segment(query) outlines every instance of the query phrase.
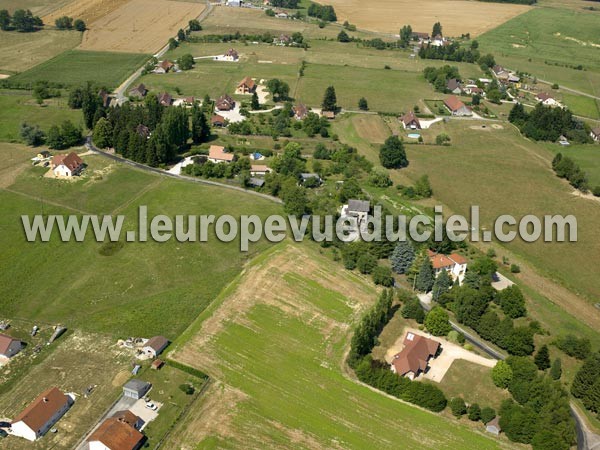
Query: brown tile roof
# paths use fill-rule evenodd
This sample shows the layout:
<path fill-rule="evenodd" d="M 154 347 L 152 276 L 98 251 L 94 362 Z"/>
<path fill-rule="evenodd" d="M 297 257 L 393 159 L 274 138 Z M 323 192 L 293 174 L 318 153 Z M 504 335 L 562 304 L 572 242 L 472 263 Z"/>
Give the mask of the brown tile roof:
<path fill-rule="evenodd" d="M 451 96 L 444 100 L 444 104 L 452 111 L 456 111 L 466 106 L 465 105 L 465 104 L 459 99 L 455 96 Z"/>
<path fill-rule="evenodd" d="M 247 76 L 239 83 L 238 88 L 245 86 L 246 88 L 250 90 L 254 89 L 256 85 L 254 81 L 251 77 Z"/>
<path fill-rule="evenodd" d="M 167 71 L 174 67 L 174 63 L 168 60 L 165 60 L 160 63 L 160 67 Z"/>
<path fill-rule="evenodd" d="M 308 112 L 308 110 L 307 106 L 301 103 L 296 104 L 293 108 L 294 115 L 300 119 L 302 119 L 307 116 Z"/>
<path fill-rule="evenodd" d="M 234 101 L 229 95 L 225 94 L 220 97 L 219 98 L 216 103 L 216 107 L 220 110 L 228 110 L 232 109 L 235 105 Z"/>
<path fill-rule="evenodd" d="M 460 84 L 459 80 L 452 78 L 454 79 L 449 79 L 446 86 L 448 90 L 453 91 L 458 88 L 461 88 L 461 84 Z"/>
<path fill-rule="evenodd" d="M 167 346 L 169 342 L 165 337 L 161 336 L 155 336 L 151 338 L 146 342 L 145 347 L 150 347 L 156 351 L 156 352 L 161 351 L 165 347 Z"/>
<path fill-rule="evenodd" d="M 116 419 L 129 425 L 130 426 L 135 428 L 140 420 L 140 418 L 129 410 L 122 410 L 118 411 L 112 415 L 112 418 Z"/>
<path fill-rule="evenodd" d="M 407 126 L 414 122 L 417 124 L 418 128 L 421 128 L 420 122 L 418 118 L 416 116 L 413 111 L 410 111 L 404 115 L 400 117 L 400 120 Z"/>
<path fill-rule="evenodd" d="M 595 127 L 597 128 L 594 128 L 590 131 L 596 136 L 600 136 L 600 127 Z"/>
<path fill-rule="evenodd" d="M 62 164 L 66 166 L 69 170 L 74 171 L 78 169 L 83 164 L 83 160 L 74 152 L 72 152 L 67 155 L 61 154 L 63 155 L 57 155 L 53 157 L 52 162 L 53 167 L 56 167 Z"/>
<path fill-rule="evenodd" d="M 172 103 L 172 96 L 168 93 L 164 92 L 166 93 L 162 93 L 158 96 L 158 100 L 161 105 L 166 106 L 170 106 Z"/>
<path fill-rule="evenodd" d="M 548 99 L 553 99 L 554 97 L 548 93 L 543 92 L 536 95 L 536 98 L 541 101 L 544 101 Z"/>
<path fill-rule="evenodd" d="M 100 442 L 112 450 L 132 450 L 138 447 L 144 437 L 141 433 L 131 426 L 124 422 L 114 418 L 107 418 L 87 440 L 89 442 L 98 441 Z"/>
<path fill-rule="evenodd" d="M 239 55 L 238 52 L 234 49 L 229 49 L 225 54 L 224 56 L 230 56 L 236 59 L 240 56 Z"/>
<path fill-rule="evenodd" d="M 226 119 L 223 116 L 219 115 L 213 115 L 211 118 L 211 124 L 221 124 L 225 123 Z"/>
<path fill-rule="evenodd" d="M 404 347 L 402 351 L 394 356 L 393 364 L 397 374 L 402 375 L 411 372 L 416 375 L 420 371 L 424 371 L 427 367 L 427 362 L 430 357 L 436 354 L 440 344 L 436 341 L 415 334 L 408 331 L 404 341 Z"/>
<path fill-rule="evenodd" d="M 214 159 L 228 161 L 233 161 L 234 155 L 233 153 L 226 153 L 224 147 L 215 145 L 211 145 L 209 149 L 209 158 Z"/>
<path fill-rule="evenodd" d="M 4 334 L 0 334 L 0 354 L 5 354 L 8 350 L 10 346 L 14 341 L 18 341 L 18 340 Z"/>
<path fill-rule="evenodd" d="M 266 165 L 251 165 L 251 172 L 266 172 L 270 171 L 269 167 Z"/>
<path fill-rule="evenodd" d="M 438 269 L 443 268 L 452 267 L 456 264 L 466 264 L 467 262 L 466 258 L 461 255 L 454 253 L 447 255 L 436 253 L 429 250 L 428 254 L 434 269 Z"/>
<path fill-rule="evenodd" d="M 52 387 L 43 392 L 13 420 L 12 424 L 22 421 L 30 428 L 36 432 L 42 428 L 45 424 L 49 422 L 52 417 L 69 402 L 69 397 L 63 393 L 56 387 Z"/>

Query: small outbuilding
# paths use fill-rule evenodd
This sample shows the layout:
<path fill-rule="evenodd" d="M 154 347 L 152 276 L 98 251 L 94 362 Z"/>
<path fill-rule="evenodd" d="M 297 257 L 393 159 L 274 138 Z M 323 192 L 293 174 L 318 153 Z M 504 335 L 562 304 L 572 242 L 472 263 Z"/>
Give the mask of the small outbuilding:
<path fill-rule="evenodd" d="M 499 435 L 502 430 L 501 429 L 499 422 L 499 418 L 497 415 L 496 417 L 486 424 L 486 431 L 495 435 Z"/>
<path fill-rule="evenodd" d="M 147 355 L 153 358 L 155 358 L 169 345 L 169 341 L 165 337 L 161 336 L 154 336 L 146 342 L 142 350 Z"/>
<path fill-rule="evenodd" d="M 123 387 L 123 395 L 130 398 L 137 399 L 143 398 L 150 389 L 152 385 L 149 383 L 139 379 L 130 379 Z"/>

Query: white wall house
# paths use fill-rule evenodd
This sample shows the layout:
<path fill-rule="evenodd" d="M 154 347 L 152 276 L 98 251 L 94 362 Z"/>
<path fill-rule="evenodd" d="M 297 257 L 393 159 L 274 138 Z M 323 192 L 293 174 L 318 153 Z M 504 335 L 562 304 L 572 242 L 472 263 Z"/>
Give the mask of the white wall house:
<path fill-rule="evenodd" d="M 467 259 L 461 255 L 454 253 L 447 255 L 436 253 L 429 251 L 429 257 L 435 272 L 436 277 L 443 271 L 449 272 L 448 273 L 454 282 L 457 278 L 461 284 L 462 283 L 467 267 Z"/>

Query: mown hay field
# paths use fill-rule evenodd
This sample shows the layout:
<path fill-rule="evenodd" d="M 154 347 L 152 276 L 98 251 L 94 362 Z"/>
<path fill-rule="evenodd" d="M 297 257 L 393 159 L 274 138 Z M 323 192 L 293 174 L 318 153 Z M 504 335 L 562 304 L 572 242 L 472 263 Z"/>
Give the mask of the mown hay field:
<path fill-rule="evenodd" d="M 503 444 L 454 421 L 400 402 L 355 382 L 346 371 L 343 361 L 353 324 L 376 299 L 377 293 L 370 281 L 344 269 L 310 244 L 295 245 L 284 243 L 259 256 L 245 271 L 176 343 L 170 357 L 204 371 L 216 380 L 201 401 L 197 402 L 166 443 L 167 448 L 390 448 L 422 448 L 448 449 L 467 448 L 500 448 Z"/>

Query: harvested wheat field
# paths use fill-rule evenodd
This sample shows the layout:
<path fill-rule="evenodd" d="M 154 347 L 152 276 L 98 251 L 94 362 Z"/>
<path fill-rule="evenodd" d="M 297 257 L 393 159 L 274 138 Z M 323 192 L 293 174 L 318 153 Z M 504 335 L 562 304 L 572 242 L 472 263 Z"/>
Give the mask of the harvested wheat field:
<path fill-rule="evenodd" d="M 409 0 L 376 0 L 368 2 L 361 0 L 328 0 L 327 3 L 333 5 L 337 14 L 338 21 L 342 22 L 346 20 L 362 29 L 398 34 L 401 27 L 406 24 L 411 25 L 413 31 L 430 32 L 434 23 L 439 21 L 442 25 L 444 34 L 448 36 L 458 36 L 469 33 L 473 36 L 479 35 L 530 9 L 527 5 L 504 4 L 461 0 L 422 0 L 417 3 Z"/>
<path fill-rule="evenodd" d="M 45 24 L 54 24 L 56 19 L 63 16 L 67 16 L 84 20 L 88 25 L 110 13 L 127 3 L 130 0 L 76 0 L 70 2 L 61 8 L 53 11 L 42 18 Z"/>

